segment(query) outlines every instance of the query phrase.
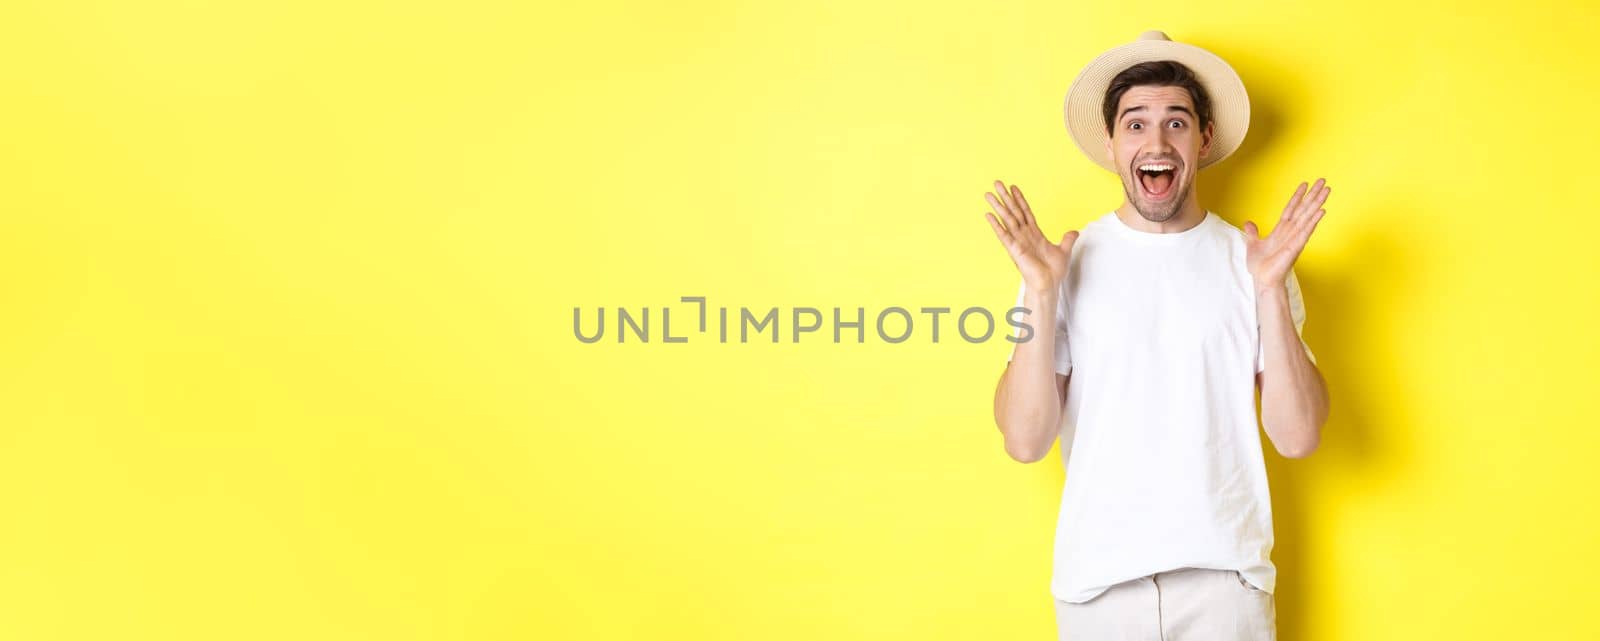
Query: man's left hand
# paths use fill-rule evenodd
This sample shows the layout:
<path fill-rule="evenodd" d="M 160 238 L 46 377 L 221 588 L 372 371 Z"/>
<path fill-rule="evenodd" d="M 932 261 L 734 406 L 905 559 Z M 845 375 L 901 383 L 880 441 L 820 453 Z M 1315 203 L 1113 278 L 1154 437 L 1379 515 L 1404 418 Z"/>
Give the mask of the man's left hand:
<path fill-rule="evenodd" d="M 1244 226 L 1247 243 L 1247 265 L 1258 292 L 1273 287 L 1283 287 L 1288 273 L 1305 246 L 1312 232 L 1326 211 L 1321 208 L 1329 194 L 1329 189 L 1320 177 L 1308 190 L 1306 183 L 1302 182 L 1292 196 L 1273 232 L 1263 239 L 1259 235 L 1259 231 L 1253 222 L 1247 221 Z"/>

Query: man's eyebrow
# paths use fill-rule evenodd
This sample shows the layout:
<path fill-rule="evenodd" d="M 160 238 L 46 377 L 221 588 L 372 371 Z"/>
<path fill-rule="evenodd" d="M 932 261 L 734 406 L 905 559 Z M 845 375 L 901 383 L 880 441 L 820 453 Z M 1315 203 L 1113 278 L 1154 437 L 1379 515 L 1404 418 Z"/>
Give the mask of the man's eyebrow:
<path fill-rule="evenodd" d="M 1188 115 L 1193 119 L 1194 115 L 1190 109 L 1182 105 L 1167 105 L 1168 112 L 1174 111 L 1178 111 Z M 1119 121 L 1130 113 L 1137 111 L 1142 111 L 1147 108 L 1143 105 L 1126 108 L 1118 117 Z"/>

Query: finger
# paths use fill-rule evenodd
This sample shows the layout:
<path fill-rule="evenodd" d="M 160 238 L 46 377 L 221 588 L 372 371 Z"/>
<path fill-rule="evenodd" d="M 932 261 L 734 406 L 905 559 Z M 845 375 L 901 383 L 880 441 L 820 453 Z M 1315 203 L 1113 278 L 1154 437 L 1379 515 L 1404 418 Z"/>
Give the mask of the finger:
<path fill-rule="evenodd" d="M 1324 216 L 1327 210 L 1323 209 L 1318 209 L 1318 210 L 1308 215 L 1308 222 L 1304 231 L 1303 234 L 1307 240 L 1316 227 L 1317 224 Z"/>
<path fill-rule="evenodd" d="M 1321 198 L 1325 198 L 1326 185 L 1324 179 L 1319 178 L 1311 187 L 1308 191 L 1305 198 L 1301 201 L 1297 216 L 1302 215 L 1307 215 L 1316 210 L 1320 205 Z"/>
<path fill-rule="evenodd" d="M 996 218 L 991 212 L 984 212 L 985 217 L 993 229 L 996 235 L 1001 241 L 1009 243 L 1010 239 L 1010 233 Z"/>
<path fill-rule="evenodd" d="M 1325 215 L 1326 209 L 1319 209 L 1302 215 L 1298 224 L 1291 237 L 1291 243 L 1296 249 L 1296 254 L 1305 247 L 1318 222 Z"/>
<path fill-rule="evenodd" d="M 1027 202 L 1018 186 L 1011 185 L 1012 195 L 1015 202 L 1020 208 L 1025 223 L 1037 230 L 1038 224 L 1029 204 Z"/>
<path fill-rule="evenodd" d="M 1071 230 L 1064 233 L 1060 242 L 1059 245 L 1062 249 L 1070 253 L 1080 234 L 1075 230 Z"/>
<path fill-rule="evenodd" d="M 1316 190 L 1314 197 L 1303 203 L 1301 209 L 1306 213 L 1312 212 L 1322 207 L 1332 190 L 1327 185 L 1322 184 L 1320 189 Z M 1324 181 L 1319 180 L 1319 185 Z"/>
<path fill-rule="evenodd" d="M 1247 234 L 1247 238 L 1251 240 L 1255 240 L 1260 238 L 1258 229 L 1253 221 L 1247 221 L 1243 227 L 1243 231 Z"/>
<path fill-rule="evenodd" d="M 985 192 L 985 199 L 1001 222 L 1008 230 L 1013 228 L 1016 225 L 1010 219 L 1009 211 L 992 192 Z"/>
<path fill-rule="evenodd" d="M 1301 202 L 1294 220 L 1294 228 L 1296 234 L 1304 232 L 1310 216 L 1320 209 L 1330 193 L 1330 188 L 1323 186 L 1309 194 Z"/>
<path fill-rule="evenodd" d="M 1022 224 L 1014 212 L 1007 206 L 996 196 L 991 192 L 987 192 L 985 196 L 987 200 L 1008 230 L 1017 233 L 1022 229 Z"/>
<path fill-rule="evenodd" d="M 997 181 L 998 192 L 1002 201 L 1010 211 L 1011 214 L 1018 224 L 1013 230 L 1017 234 L 1019 239 L 1028 232 L 1029 228 L 1034 226 L 1029 222 L 1023 209 L 1014 198 L 1010 190 L 1006 189 L 1003 183 Z"/>
<path fill-rule="evenodd" d="M 1013 210 L 1019 221 L 1022 221 L 1022 215 L 1020 210 L 1012 199 L 1010 193 L 1002 181 L 995 180 L 995 192 L 1007 207 Z"/>
<path fill-rule="evenodd" d="M 1307 184 L 1302 181 L 1298 186 L 1285 208 L 1279 222 L 1290 220 L 1293 218 L 1293 214 L 1306 191 Z"/>

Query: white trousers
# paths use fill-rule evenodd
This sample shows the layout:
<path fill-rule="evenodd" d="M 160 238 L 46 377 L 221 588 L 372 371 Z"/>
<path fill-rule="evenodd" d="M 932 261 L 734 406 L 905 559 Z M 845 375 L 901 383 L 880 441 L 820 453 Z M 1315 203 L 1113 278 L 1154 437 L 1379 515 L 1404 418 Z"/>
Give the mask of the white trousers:
<path fill-rule="evenodd" d="M 1276 641 L 1275 596 L 1250 585 L 1234 570 L 1181 568 L 1116 584 L 1087 602 L 1079 604 L 1054 599 L 1060 641 Z"/>

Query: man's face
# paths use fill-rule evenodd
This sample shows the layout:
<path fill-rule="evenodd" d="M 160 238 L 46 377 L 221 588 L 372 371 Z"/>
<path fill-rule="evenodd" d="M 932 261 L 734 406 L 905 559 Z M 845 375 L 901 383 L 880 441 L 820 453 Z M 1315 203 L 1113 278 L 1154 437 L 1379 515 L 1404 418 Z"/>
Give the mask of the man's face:
<path fill-rule="evenodd" d="M 1107 149 L 1121 178 L 1128 200 L 1145 219 L 1154 222 L 1164 222 L 1176 216 L 1189 196 L 1201 161 L 1208 152 L 1213 130 L 1209 123 L 1204 131 L 1199 130 L 1192 100 L 1187 90 L 1181 87 L 1135 86 L 1128 89 L 1120 98 Z"/>

